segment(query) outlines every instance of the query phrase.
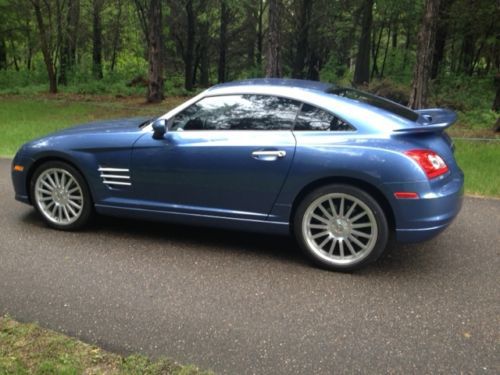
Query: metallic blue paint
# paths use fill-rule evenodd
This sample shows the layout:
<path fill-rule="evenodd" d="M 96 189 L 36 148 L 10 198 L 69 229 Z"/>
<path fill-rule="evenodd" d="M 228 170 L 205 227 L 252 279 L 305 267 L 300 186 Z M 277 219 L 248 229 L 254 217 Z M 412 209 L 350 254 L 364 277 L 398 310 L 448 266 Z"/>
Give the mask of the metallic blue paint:
<path fill-rule="evenodd" d="M 456 120 L 452 111 L 436 109 L 417 111 L 419 119 L 413 122 L 362 102 L 326 93 L 332 85 L 308 81 L 267 79 L 229 83 L 215 86 L 161 117 L 167 121 L 191 104 L 207 96 L 234 94 L 251 94 L 274 95 L 293 99 L 325 109 L 353 125 L 357 131 L 217 131 L 199 130 L 167 133 L 160 139 L 154 139 L 151 124 L 140 127 L 146 119 L 127 119 L 99 122 L 67 129 L 27 143 L 19 150 L 12 164 L 24 166 L 24 171 L 11 173 L 17 200 L 29 203 L 29 179 L 37 165 L 45 160 L 60 159 L 72 164 L 82 173 L 88 183 L 97 213 L 136 218 L 174 221 L 184 223 L 288 234 L 295 206 L 304 193 L 322 183 L 345 181 L 367 189 L 381 201 L 388 217 L 392 218 L 397 240 L 404 242 L 422 241 L 432 237 L 448 226 L 460 210 L 463 192 L 463 175 L 454 158 L 450 138 L 442 131 Z M 403 153 L 412 149 L 432 149 L 444 159 L 450 170 L 445 174 L 430 181 L 415 161 Z M 99 167 L 130 169 L 131 186 L 107 187 L 100 176 Z M 252 151 L 286 151 L 284 158 L 253 158 Z M 396 199 L 393 194 L 400 191 L 417 192 L 420 199 Z"/>

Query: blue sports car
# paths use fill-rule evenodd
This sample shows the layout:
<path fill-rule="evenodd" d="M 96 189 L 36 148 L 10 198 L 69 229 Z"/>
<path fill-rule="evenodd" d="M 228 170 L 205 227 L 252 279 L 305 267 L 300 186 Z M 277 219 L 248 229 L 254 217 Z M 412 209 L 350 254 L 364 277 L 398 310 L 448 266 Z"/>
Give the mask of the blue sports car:
<path fill-rule="evenodd" d="M 456 113 L 445 109 L 413 110 L 388 100 L 360 91 L 312 81 L 278 79 L 255 79 L 214 86 L 157 119 L 125 119 L 99 122 L 70 128 L 30 142 L 21 147 L 12 163 L 12 178 L 17 200 L 33 205 L 48 225 L 56 229 L 71 230 L 83 227 L 95 213 L 293 235 L 307 256 L 319 266 L 338 271 L 356 270 L 377 259 L 383 253 L 391 234 L 400 242 L 416 242 L 432 238 L 448 226 L 461 209 L 464 177 L 453 156 L 453 143 L 444 130 L 456 121 Z"/>

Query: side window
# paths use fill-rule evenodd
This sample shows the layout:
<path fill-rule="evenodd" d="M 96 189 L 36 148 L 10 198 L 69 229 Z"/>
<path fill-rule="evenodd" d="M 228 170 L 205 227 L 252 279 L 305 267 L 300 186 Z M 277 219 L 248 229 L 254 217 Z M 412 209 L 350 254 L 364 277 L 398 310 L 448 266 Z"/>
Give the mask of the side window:
<path fill-rule="evenodd" d="M 356 129 L 351 125 L 330 113 L 324 110 L 308 104 L 304 103 L 302 109 L 297 118 L 294 130 L 297 131 L 312 131 L 316 130 L 325 131 L 355 131 Z"/>
<path fill-rule="evenodd" d="M 300 106 L 299 102 L 288 99 L 271 96 L 259 95 L 228 95 L 226 96 L 207 97 L 194 104 L 175 116 L 170 127 L 171 131 L 206 130 L 291 130 Z"/>

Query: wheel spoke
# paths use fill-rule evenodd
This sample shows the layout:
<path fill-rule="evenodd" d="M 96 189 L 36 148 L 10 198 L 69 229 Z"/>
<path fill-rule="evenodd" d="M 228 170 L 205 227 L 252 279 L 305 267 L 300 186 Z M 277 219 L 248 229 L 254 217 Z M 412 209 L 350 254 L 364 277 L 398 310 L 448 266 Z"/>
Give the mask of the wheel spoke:
<path fill-rule="evenodd" d="M 64 215 L 68 221 L 70 220 L 70 216 L 68 211 L 66 207 L 67 206 L 62 206 L 63 211 Z"/>
<path fill-rule="evenodd" d="M 356 229 L 370 227 L 372 227 L 372 224 L 369 222 L 366 223 L 354 224 L 351 225 L 351 228 Z"/>
<path fill-rule="evenodd" d="M 355 230 L 353 230 L 352 229 L 351 234 L 354 236 L 366 238 L 371 238 L 371 234 L 369 234 Z"/>
<path fill-rule="evenodd" d="M 312 214 L 312 217 L 319 221 L 324 223 L 325 224 L 329 224 L 329 221 L 326 219 L 316 214 Z"/>
<path fill-rule="evenodd" d="M 46 178 L 53 187 L 56 188 L 57 186 L 57 185 L 53 179 L 52 178 L 50 174 L 48 174 L 47 173 Z"/>
<path fill-rule="evenodd" d="M 79 211 L 81 207 L 82 206 L 78 204 L 71 200 L 69 200 L 68 203 L 69 204 L 78 209 Z"/>
<path fill-rule="evenodd" d="M 349 239 L 348 238 L 344 240 L 345 243 L 350 253 L 355 256 L 356 254 L 356 253 Z"/>
<path fill-rule="evenodd" d="M 52 193 L 52 191 L 49 191 L 40 187 L 38 190 L 40 192 L 51 195 Z"/>
<path fill-rule="evenodd" d="M 321 243 L 319 246 L 322 250 L 323 248 L 323 247 L 327 242 L 331 240 L 331 237 L 329 236 L 327 236 Z"/>
<path fill-rule="evenodd" d="M 368 212 L 364 211 L 360 213 L 353 218 L 352 217 L 351 222 L 355 222 L 367 214 L 367 213 Z"/>
<path fill-rule="evenodd" d="M 343 216 L 344 214 L 344 197 L 341 197 L 339 210 L 338 214 L 339 216 Z"/>
<path fill-rule="evenodd" d="M 353 242 L 355 243 L 363 249 L 367 246 L 360 241 L 354 237 L 353 236 L 349 236 L 349 239 Z"/>
<path fill-rule="evenodd" d="M 324 224 L 309 224 L 309 228 L 314 229 L 322 229 L 326 230 L 328 227 L 328 225 Z"/>
<path fill-rule="evenodd" d="M 333 218 L 329 212 L 324 208 L 323 204 L 320 203 L 318 206 L 319 208 L 326 218 L 331 219 Z"/>
<path fill-rule="evenodd" d="M 353 203 L 346 214 L 345 213 L 345 218 L 349 219 L 351 215 L 354 210 L 354 209 L 357 205 L 356 201 L 355 203 L 354 201 Z"/>
<path fill-rule="evenodd" d="M 328 201 L 332 212 L 333 217 L 334 216 L 338 216 L 338 214 L 335 208 L 335 206 L 333 202 L 333 199 L 330 198 Z"/>
<path fill-rule="evenodd" d="M 61 176 L 60 184 L 62 188 L 64 188 L 66 181 L 66 174 L 64 173 L 62 173 Z"/>
<path fill-rule="evenodd" d="M 318 233 L 317 233 L 311 236 L 312 239 L 316 239 L 324 236 L 326 236 L 330 233 L 327 231 L 323 231 Z"/>
<path fill-rule="evenodd" d="M 46 188 L 50 190 L 48 191 L 51 191 L 55 188 L 46 181 L 45 180 L 41 180 L 41 183 L 46 187 L 48 187 Z"/>
<path fill-rule="evenodd" d="M 67 204 L 66 207 L 73 216 L 77 216 L 77 214 L 71 206 L 70 204 Z"/>
<path fill-rule="evenodd" d="M 344 245 L 343 240 L 340 240 L 339 243 L 339 253 L 341 258 L 344 258 L 345 257 L 344 250 Z"/>
<path fill-rule="evenodd" d="M 54 179 L 56 183 L 56 187 L 59 188 L 60 186 L 60 182 L 59 177 L 57 171 L 55 171 L 54 174 Z"/>
<path fill-rule="evenodd" d="M 329 251 L 329 255 L 332 256 L 335 248 L 335 246 L 338 241 L 336 238 L 333 238 L 330 247 Z"/>

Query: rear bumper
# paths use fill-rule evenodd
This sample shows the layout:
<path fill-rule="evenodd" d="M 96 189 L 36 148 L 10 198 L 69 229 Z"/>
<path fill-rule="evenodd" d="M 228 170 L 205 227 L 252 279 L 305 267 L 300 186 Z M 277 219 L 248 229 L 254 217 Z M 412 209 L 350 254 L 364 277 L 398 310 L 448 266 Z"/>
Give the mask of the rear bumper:
<path fill-rule="evenodd" d="M 457 171 L 453 176 L 449 176 L 444 180 L 430 182 L 426 181 L 412 184 L 404 184 L 404 186 L 391 186 L 390 189 L 394 191 L 413 191 L 418 193 L 420 199 L 395 199 L 392 193 L 391 200 L 391 204 L 394 210 L 396 227 L 396 240 L 399 242 L 418 242 L 427 240 L 434 237 L 447 228 L 458 214 L 462 206 L 464 177 L 462 171 Z M 394 188 L 400 189 L 402 190 L 394 190 Z"/>

